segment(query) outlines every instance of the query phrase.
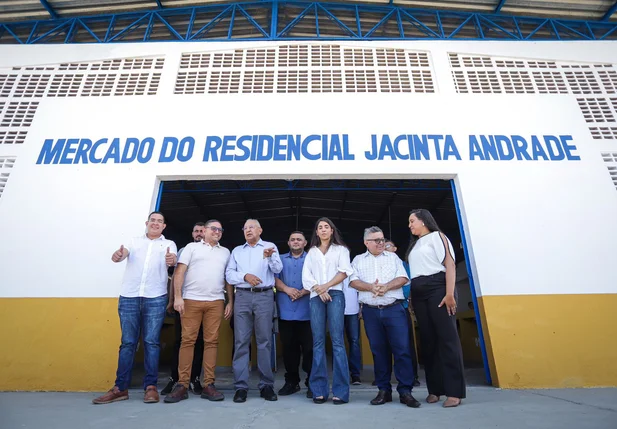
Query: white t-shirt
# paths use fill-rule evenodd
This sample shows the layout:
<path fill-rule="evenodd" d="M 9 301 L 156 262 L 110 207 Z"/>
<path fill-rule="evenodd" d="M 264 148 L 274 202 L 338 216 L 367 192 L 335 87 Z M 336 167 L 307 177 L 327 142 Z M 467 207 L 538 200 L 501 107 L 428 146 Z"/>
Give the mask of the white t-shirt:
<path fill-rule="evenodd" d="M 413 279 L 420 276 L 426 276 L 446 271 L 444 264 L 446 256 L 446 249 L 439 232 L 436 231 L 419 238 L 409 255 L 408 261 L 410 268 L 410 278 Z M 453 260 L 455 259 L 454 251 L 450 240 L 446 238 L 450 254 Z"/>
<path fill-rule="evenodd" d="M 350 261 L 350 254 L 348 249 L 343 246 L 332 244 L 329 248 L 325 255 L 316 247 L 311 248 L 306 256 L 302 274 L 303 287 L 307 290 L 311 291 L 310 299 L 318 295 L 310 290 L 315 286 L 327 283 L 331 280 L 340 272 L 346 273 L 348 278 L 353 272 Z M 330 290 L 337 290 L 342 291 L 344 285 L 340 283 L 330 288 Z"/>
<path fill-rule="evenodd" d="M 191 243 L 186 246 L 181 253 L 178 263 L 187 265 L 187 269 L 182 289 L 182 295 L 183 299 L 202 301 L 224 300 L 225 276 L 225 269 L 231 252 L 226 248 L 217 243 L 214 247 L 203 241 L 200 242 Z"/>
<path fill-rule="evenodd" d="M 165 256 L 168 248 L 172 254 L 177 254 L 177 249 L 175 243 L 167 239 L 162 235 L 156 239 L 152 240 L 145 235 L 133 238 L 129 246 L 125 246 L 129 253 L 127 259 L 127 263 L 121 288 L 120 295 L 124 297 L 137 297 L 154 298 L 167 294 L 168 268 L 165 260 Z"/>
<path fill-rule="evenodd" d="M 345 298 L 345 308 L 344 315 L 354 315 L 359 313 L 358 291 L 355 289 L 349 286 L 350 280 L 348 276 L 343 282 L 343 290 Z"/>

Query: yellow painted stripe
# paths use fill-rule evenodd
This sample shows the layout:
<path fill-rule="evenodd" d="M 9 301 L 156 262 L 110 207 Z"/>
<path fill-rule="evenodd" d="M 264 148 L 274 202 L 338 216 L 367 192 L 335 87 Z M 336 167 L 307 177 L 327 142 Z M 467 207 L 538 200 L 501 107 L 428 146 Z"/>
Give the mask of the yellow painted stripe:
<path fill-rule="evenodd" d="M 617 386 L 617 317 L 614 312 L 617 305 L 617 294 L 589 294 L 585 295 L 539 295 L 483 296 L 479 301 L 494 385 L 504 388 L 543 388 Z"/>
<path fill-rule="evenodd" d="M 4 345 L 0 358 L 0 390 L 104 391 L 112 387 L 114 382 L 121 336 L 117 311 L 117 299 L 109 298 L 2 298 L 0 302 L 0 344 Z M 231 332 L 228 321 L 221 323 L 221 332 L 219 342 L 218 365 L 228 366 L 231 359 Z M 167 318 L 161 336 L 161 359 L 167 361 L 173 349 L 173 319 Z M 136 356 L 136 361 L 144 361 L 141 347 Z"/>
<path fill-rule="evenodd" d="M 617 386 L 617 368 L 613 365 L 617 358 L 617 325 L 613 310 L 617 305 L 617 294 L 596 295 L 559 295 L 483 296 L 479 302 L 491 370 L 496 387 L 512 388 Z M 4 345 L 0 358 L 0 390 L 102 391 L 111 387 L 114 382 L 120 336 L 116 299 L 60 298 L 20 299 L 0 298 L 0 344 Z M 219 343 L 218 366 L 231 366 L 232 337 L 228 322 L 222 322 Z M 173 348 L 173 321 L 168 319 L 161 336 L 162 347 L 161 360 L 168 362 Z M 366 337 L 362 331 L 363 364 L 372 365 L 372 358 Z M 143 359 L 139 351 L 136 360 Z"/>
<path fill-rule="evenodd" d="M 114 383 L 121 335 L 117 310 L 117 298 L 1 298 L 0 303 L 0 344 L 6 345 L 0 355 L 0 391 L 18 390 L 37 391 L 104 391 L 112 387 Z M 228 321 L 222 321 L 220 330 L 217 365 L 224 367 L 231 367 L 233 337 Z M 167 318 L 161 334 L 161 362 L 169 362 L 173 349 L 174 335 L 173 318 Z M 372 365 L 372 358 L 366 337 L 362 328 L 362 340 L 364 364 Z M 278 341 L 279 370 L 284 373 L 280 335 Z M 253 366 L 257 363 L 256 345 L 253 339 Z M 142 348 L 136 353 L 136 362 L 143 362 Z"/>

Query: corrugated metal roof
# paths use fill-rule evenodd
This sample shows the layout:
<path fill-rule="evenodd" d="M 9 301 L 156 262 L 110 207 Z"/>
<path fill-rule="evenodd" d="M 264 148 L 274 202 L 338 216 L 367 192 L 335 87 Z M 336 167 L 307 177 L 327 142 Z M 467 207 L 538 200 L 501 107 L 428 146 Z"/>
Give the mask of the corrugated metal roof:
<path fill-rule="evenodd" d="M 561 18 L 587 20 L 601 20 L 616 5 L 616 0 L 491 0 L 441 1 L 403 0 L 370 0 L 362 2 L 339 0 L 340 3 L 391 5 L 412 8 L 488 13 L 499 12 L 506 15 Z M 154 10 L 160 7 L 164 9 L 233 3 L 228 1 L 180 0 L 0 0 L 0 22 L 10 22 L 48 19 L 52 17 L 66 18 L 80 16 L 91 16 L 129 12 Z M 617 11 L 609 19 L 617 22 Z"/>

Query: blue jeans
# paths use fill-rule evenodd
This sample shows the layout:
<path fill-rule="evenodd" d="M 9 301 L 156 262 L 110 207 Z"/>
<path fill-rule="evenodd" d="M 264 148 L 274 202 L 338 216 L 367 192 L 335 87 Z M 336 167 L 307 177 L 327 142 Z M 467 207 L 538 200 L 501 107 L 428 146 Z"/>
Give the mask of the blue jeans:
<path fill-rule="evenodd" d="M 332 298 L 331 302 L 324 303 L 318 296 L 310 299 L 311 321 L 311 326 L 313 337 L 313 362 L 309 381 L 309 385 L 313 393 L 313 397 L 321 397 L 328 398 L 330 389 L 328 381 L 328 373 L 326 361 L 325 339 L 326 335 L 326 323 L 328 324 L 333 350 L 333 378 L 332 389 L 333 395 L 345 402 L 349 402 L 349 371 L 344 339 L 344 317 L 345 299 L 342 291 L 333 290 L 328 292 Z"/>
<path fill-rule="evenodd" d="M 361 368 L 361 351 L 359 339 L 360 326 L 358 314 L 354 314 L 352 315 L 345 315 L 345 331 L 349 347 L 349 351 L 348 362 L 351 376 L 360 376 Z"/>
<path fill-rule="evenodd" d="M 414 373 L 410 347 L 409 326 L 406 311 L 400 303 L 383 309 L 371 308 L 364 304 L 362 312 L 365 328 L 374 360 L 374 370 L 376 383 L 379 390 L 391 391 L 392 354 L 394 356 L 394 372 L 398 382 L 397 391 L 401 394 L 410 393 L 413 387 Z"/>
<path fill-rule="evenodd" d="M 152 385 L 156 386 L 158 381 L 158 373 L 160 349 L 160 334 L 165 316 L 165 312 L 168 300 L 166 295 L 154 298 L 135 297 L 129 298 L 120 296 L 118 307 L 122 337 L 120 346 L 115 385 L 121 390 L 125 390 L 129 388 L 131 380 L 131 374 L 137 345 L 141 334 L 143 335 L 145 374 L 143 382 L 143 388 Z"/>

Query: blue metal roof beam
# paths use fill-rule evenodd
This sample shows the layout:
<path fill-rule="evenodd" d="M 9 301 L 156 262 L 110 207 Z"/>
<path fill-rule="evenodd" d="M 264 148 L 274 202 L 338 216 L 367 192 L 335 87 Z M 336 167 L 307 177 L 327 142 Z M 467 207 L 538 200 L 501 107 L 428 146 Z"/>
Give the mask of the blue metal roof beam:
<path fill-rule="evenodd" d="M 499 1 L 494 11 L 494 13 L 500 13 L 500 12 L 502 8 L 505 4 L 507 0 L 499 0 Z"/>
<path fill-rule="evenodd" d="M 613 14 L 617 11 L 617 0 L 608 10 L 605 15 L 601 18 L 601 21 L 608 21 Z"/>
<path fill-rule="evenodd" d="M 158 9 L 163 9 L 163 8 L 162 4 L 160 0 L 155 0 L 157 5 Z"/>
<path fill-rule="evenodd" d="M 608 40 L 617 40 L 617 22 L 607 22 L 511 16 L 507 15 L 406 8 L 395 6 L 363 4 L 310 2 L 293 0 L 264 0 L 178 8 L 167 8 L 148 11 L 70 18 L 49 19 L 36 21 L 0 23 L 0 43 L 24 43 L 29 44 L 52 43 L 89 43 L 93 41 L 101 43 L 133 42 L 186 41 L 198 40 L 207 41 L 320 40 L 336 41 L 347 40 Z M 160 21 L 168 31 L 166 35 L 153 31 Z"/>
<path fill-rule="evenodd" d="M 54 10 L 47 0 L 40 0 L 41 5 L 46 9 L 52 19 L 57 19 L 59 18 L 57 13 Z"/>

